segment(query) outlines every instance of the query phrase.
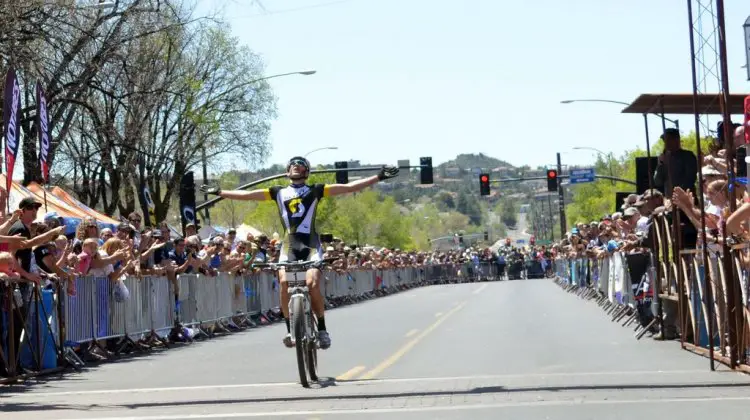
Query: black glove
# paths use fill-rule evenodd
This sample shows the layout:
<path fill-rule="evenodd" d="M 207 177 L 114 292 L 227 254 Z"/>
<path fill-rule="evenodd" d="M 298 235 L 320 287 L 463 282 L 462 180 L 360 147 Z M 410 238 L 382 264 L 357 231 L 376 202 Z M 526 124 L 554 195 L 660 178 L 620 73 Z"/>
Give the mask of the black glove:
<path fill-rule="evenodd" d="M 397 176 L 399 172 L 399 168 L 397 167 L 392 166 L 388 165 L 384 165 L 381 169 L 378 175 L 378 179 L 381 181 L 387 179 L 393 178 Z"/>
<path fill-rule="evenodd" d="M 201 185 L 200 190 L 202 192 L 205 194 L 218 195 L 220 194 L 221 190 L 220 188 L 212 186 L 210 186 L 203 184 L 205 185 Z"/>

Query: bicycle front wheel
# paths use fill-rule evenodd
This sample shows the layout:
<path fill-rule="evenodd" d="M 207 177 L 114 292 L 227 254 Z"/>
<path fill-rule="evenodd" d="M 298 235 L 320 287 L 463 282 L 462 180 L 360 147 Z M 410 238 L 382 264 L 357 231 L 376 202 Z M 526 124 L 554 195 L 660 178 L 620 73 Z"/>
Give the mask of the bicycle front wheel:
<path fill-rule="evenodd" d="M 306 344 L 305 321 L 304 302 L 302 298 L 298 298 L 293 301 L 292 310 L 292 322 L 294 334 L 297 360 L 298 370 L 300 381 L 303 387 L 309 387 L 309 383 L 307 379 L 306 365 L 305 361 L 306 357 L 306 353 L 305 348 Z"/>
<path fill-rule="evenodd" d="M 307 344 L 306 353 L 307 359 L 306 363 L 310 379 L 313 381 L 318 381 L 317 368 L 317 347 L 315 341 L 311 341 Z M 308 314 L 309 318 L 311 337 L 314 337 L 317 330 L 317 324 L 313 315 L 314 314 Z"/>

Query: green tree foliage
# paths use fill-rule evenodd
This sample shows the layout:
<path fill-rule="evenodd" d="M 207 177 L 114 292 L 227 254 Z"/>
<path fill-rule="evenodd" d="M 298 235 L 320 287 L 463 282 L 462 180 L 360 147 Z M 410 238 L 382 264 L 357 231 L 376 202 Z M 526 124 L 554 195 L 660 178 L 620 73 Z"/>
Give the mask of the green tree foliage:
<path fill-rule="evenodd" d="M 517 223 L 517 218 L 518 208 L 513 201 L 509 200 L 505 200 L 498 206 L 500 209 L 500 215 L 502 223 L 506 226 L 515 226 Z"/>
<path fill-rule="evenodd" d="M 458 198 L 456 204 L 456 210 L 461 213 L 467 216 L 472 224 L 479 225 L 482 223 L 482 210 L 478 199 L 475 195 L 471 195 L 465 191 L 459 191 Z"/>
<path fill-rule="evenodd" d="M 223 200 L 210 210 L 212 219 L 212 223 L 222 226 L 237 226 L 242 223 L 247 213 L 253 210 L 254 205 L 248 201 L 230 200 Z M 240 182 L 238 172 L 227 172 L 222 174 L 219 180 L 220 189 L 230 189 L 235 188 Z"/>
<path fill-rule="evenodd" d="M 450 192 L 442 191 L 435 196 L 435 202 L 438 207 L 441 211 L 448 211 L 456 209 L 456 204 L 453 196 Z"/>

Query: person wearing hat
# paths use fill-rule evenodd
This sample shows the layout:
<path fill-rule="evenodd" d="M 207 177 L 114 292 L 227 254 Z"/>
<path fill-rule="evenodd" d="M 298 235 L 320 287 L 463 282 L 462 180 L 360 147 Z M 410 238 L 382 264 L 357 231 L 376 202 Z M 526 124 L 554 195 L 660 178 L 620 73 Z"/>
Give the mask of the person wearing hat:
<path fill-rule="evenodd" d="M 17 311 L 13 311 L 13 317 L 15 337 L 13 337 L 16 349 L 20 349 L 21 335 L 24 329 L 24 320 L 28 312 L 31 293 L 31 284 L 40 284 L 42 279 L 40 275 L 32 272 L 31 266 L 32 260 L 32 250 L 29 248 L 11 250 L 16 260 L 15 270 L 19 275 L 19 288 L 23 298 L 21 307 Z M 30 197 L 25 197 L 19 202 L 17 219 L 11 226 L 8 232 L 8 236 L 13 236 L 22 238 L 29 241 L 32 238 L 31 225 L 37 217 L 37 213 L 42 204 Z"/>
<path fill-rule="evenodd" d="M 625 200 L 624 201 L 623 205 L 621 206 L 620 210 L 624 210 L 633 205 L 638 199 L 638 195 L 636 194 L 629 194 Z"/>
<path fill-rule="evenodd" d="M 698 169 L 698 163 L 696 155 L 692 152 L 681 148 L 680 132 L 676 129 L 671 128 L 666 130 L 662 136 L 664 143 L 664 151 L 658 158 L 658 164 L 653 179 L 653 186 L 663 192 L 665 197 L 672 198 L 674 188 L 679 187 L 685 191 L 690 190 L 695 192 Z M 697 230 L 688 220 L 688 216 L 683 213 L 679 219 L 684 222 L 680 226 L 683 245 L 687 248 L 693 248 L 697 240 Z M 671 222 L 671 214 L 668 218 Z"/>
<path fill-rule="evenodd" d="M 238 244 L 237 237 L 237 233 L 235 228 L 230 228 L 227 233 L 227 246 L 229 247 L 230 251 L 234 251 Z"/>
<path fill-rule="evenodd" d="M 50 230 L 59 226 L 64 226 L 65 224 L 63 218 L 55 211 L 50 211 L 45 214 L 43 218 L 45 223 Z"/>
<path fill-rule="evenodd" d="M 186 238 L 192 236 L 197 235 L 198 229 L 197 225 L 194 223 L 187 223 L 185 227 L 185 236 Z"/>
<path fill-rule="evenodd" d="M 11 227 L 8 233 L 9 236 L 19 236 L 26 239 L 31 239 L 32 235 L 30 229 L 31 225 L 37 217 L 37 213 L 42 204 L 30 197 L 24 197 L 19 204 L 19 209 L 21 212 L 19 219 Z M 24 281 L 38 283 L 42 280 L 39 275 L 30 273 L 32 253 L 31 249 L 19 249 L 14 253 L 19 263 L 18 271 Z"/>
<path fill-rule="evenodd" d="M 693 190 L 695 187 L 698 169 L 698 165 L 697 158 L 693 152 L 681 148 L 681 140 L 679 130 L 672 128 L 668 128 L 661 137 L 664 142 L 664 151 L 658 158 L 658 163 L 653 180 L 653 186 L 665 192 L 666 196 L 671 197 L 673 187 L 678 186 L 685 190 L 689 189 Z"/>

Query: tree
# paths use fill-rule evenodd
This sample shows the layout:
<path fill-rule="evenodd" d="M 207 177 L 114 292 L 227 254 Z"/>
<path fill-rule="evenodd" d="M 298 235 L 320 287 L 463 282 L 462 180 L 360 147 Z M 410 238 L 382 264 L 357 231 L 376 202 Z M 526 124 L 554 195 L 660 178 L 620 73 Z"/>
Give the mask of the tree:
<path fill-rule="evenodd" d="M 52 139 L 48 157 L 59 183 L 72 184 L 75 193 L 90 207 L 102 206 L 107 214 L 128 213 L 138 207 L 136 198 L 147 185 L 152 194 L 158 220 L 163 220 L 184 174 L 204 159 L 212 166 L 221 166 L 222 157 L 239 154 L 250 165 L 262 162 L 271 147 L 268 143 L 269 122 L 275 115 L 275 100 L 267 83 L 257 82 L 264 70 L 261 58 L 232 37 L 227 25 L 215 16 L 195 18 L 193 4 L 185 0 L 118 0 L 112 9 L 85 9 L 70 1 L 0 0 L 0 62 L 12 63 L 18 72 L 26 100 L 22 115 L 24 182 L 38 181 L 41 175 L 37 157 L 35 117 L 35 106 L 30 99 L 37 79 L 42 81 L 47 95 Z"/>
<path fill-rule="evenodd" d="M 503 200 L 500 205 L 500 217 L 502 222 L 505 226 L 512 227 L 516 226 L 517 222 L 517 218 L 518 208 L 514 205 L 512 201 L 508 200 Z"/>
<path fill-rule="evenodd" d="M 254 206 L 249 201 L 231 200 L 223 200 L 211 209 L 212 223 L 230 227 L 236 227 L 244 221 L 245 215 L 254 210 Z M 235 172 L 226 172 L 219 178 L 219 186 L 223 189 L 231 189 L 236 187 L 239 183 L 239 175 Z"/>
<path fill-rule="evenodd" d="M 440 191 L 435 197 L 435 201 L 439 209 L 443 211 L 447 211 L 456 209 L 456 204 L 454 200 L 453 196 L 450 192 L 446 191 Z"/>
<path fill-rule="evenodd" d="M 465 191 L 460 191 L 456 205 L 456 210 L 461 213 L 467 216 L 472 224 L 477 225 L 482 224 L 482 215 L 480 206 L 476 197 L 471 196 Z"/>

